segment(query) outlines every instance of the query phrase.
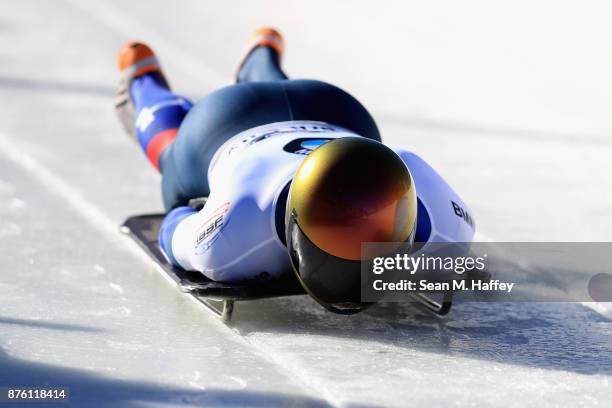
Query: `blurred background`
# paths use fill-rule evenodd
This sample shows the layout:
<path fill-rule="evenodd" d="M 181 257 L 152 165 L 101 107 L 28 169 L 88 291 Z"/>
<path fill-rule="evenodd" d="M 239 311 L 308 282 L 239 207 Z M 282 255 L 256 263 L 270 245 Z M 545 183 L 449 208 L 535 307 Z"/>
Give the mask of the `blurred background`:
<path fill-rule="evenodd" d="M 57 378 L 81 392 L 79 402 L 95 406 L 97 398 L 108 398 L 109 406 L 122 406 L 142 400 L 158 404 L 242 402 L 272 405 L 401 405 L 410 398 L 418 405 L 528 405 L 536 400 L 540 406 L 591 405 L 611 399 L 612 356 L 609 319 L 579 305 L 460 305 L 443 324 L 400 306 L 381 307 L 351 319 L 327 314 L 307 299 L 262 301 L 237 311 L 238 326 L 228 331 L 169 289 L 116 234 L 116 228 L 128 215 L 162 210 L 158 176 L 122 129 L 112 110 L 118 76 L 114 55 L 124 40 L 139 39 L 149 43 L 157 52 L 173 89 L 195 100 L 231 82 L 251 31 L 265 24 L 277 27 L 286 37 L 285 71 L 293 78 L 316 78 L 338 85 L 357 97 L 374 115 L 386 143 L 417 152 L 446 178 L 471 208 L 480 240 L 513 241 L 610 241 L 612 236 L 612 115 L 612 7 L 606 1 L 257 1 L 158 1 L 0 0 L 0 311 L 0 384 L 31 384 Z"/>
<path fill-rule="evenodd" d="M 3 2 L 5 12 L 1 21 L 0 91 L 3 94 L 4 133 L 32 134 L 18 138 L 49 154 L 61 145 L 57 159 L 78 148 L 79 154 L 96 153 L 94 158 L 72 161 L 83 172 L 91 171 L 82 187 L 107 196 L 111 193 L 125 215 L 125 201 L 118 198 L 117 184 L 124 184 L 137 173 L 147 178 L 147 187 L 155 186 L 157 178 L 136 149 L 123 148 L 127 141 L 112 116 L 112 96 L 117 80 L 115 52 L 124 39 L 141 39 L 155 47 L 175 89 L 194 100 L 231 81 L 248 37 L 260 25 L 276 25 L 284 33 L 288 44 L 284 67 L 292 78 L 316 78 L 334 83 L 356 95 L 373 112 L 387 142 L 418 152 L 445 176 L 472 207 L 481 232 L 496 240 L 605 240 L 610 238 L 611 217 L 605 215 L 612 203 L 611 183 L 604 175 L 611 142 L 610 96 L 612 96 L 612 31 L 606 21 L 610 11 L 606 2 L 385 2 L 383 7 L 356 1 L 312 2 Z M 95 177 L 100 177 L 100 166 L 114 167 L 125 183 L 119 183 L 105 172 L 110 183 L 102 188 Z M 80 149 L 82 142 L 91 146 L 105 145 L 110 150 Z M 130 186 L 127 201 L 136 202 Z M 141 198 L 152 206 L 158 198 Z"/>
<path fill-rule="evenodd" d="M 70 170 L 79 165 L 79 187 L 103 202 L 112 194 L 112 215 L 116 218 L 144 206 L 159 208 L 156 190 L 157 177 L 135 148 L 129 148 L 111 109 L 117 74 L 114 61 L 117 48 L 128 38 L 148 41 L 157 51 L 174 89 L 195 100 L 230 82 L 251 32 L 260 25 L 274 25 L 283 32 L 288 43 L 284 67 L 291 77 L 324 79 L 353 93 L 375 115 L 386 142 L 412 149 L 426 159 L 452 184 L 471 206 L 481 232 L 496 240 L 609 240 L 612 220 L 606 213 L 612 203 L 611 182 L 605 177 L 611 145 L 612 120 L 609 111 L 612 88 L 612 30 L 607 20 L 610 10 L 606 2 L 556 2 L 552 1 L 497 3 L 482 1 L 386 2 L 380 6 L 368 1 L 298 2 L 179 2 L 63 1 L 4 1 L 0 28 L 0 91 L 3 99 L 2 128 L 6 136 L 28 145 L 25 149 L 42 160 L 51 155 L 61 162 L 62 178 L 76 177 Z M 134 196 L 133 184 L 144 184 L 154 195 Z M 105 167 L 112 167 L 121 179 L 115 178 Z"/>

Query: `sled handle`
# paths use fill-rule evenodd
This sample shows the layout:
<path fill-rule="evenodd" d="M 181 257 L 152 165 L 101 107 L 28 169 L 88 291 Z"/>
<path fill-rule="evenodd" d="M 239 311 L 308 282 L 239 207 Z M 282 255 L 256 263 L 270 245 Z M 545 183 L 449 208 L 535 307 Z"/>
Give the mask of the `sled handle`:
<path fill-rule="evenodd" d="M 413 293 L 412 296 L 416 299 L 418 303 L 425 307 L 428 310 L 440 316 L 444 316 L 450 311 L 452 306 L 453 292 L 451 291 L 447 291 L 443 293 L 443 298 L 442 303 L 437 301 L 432 298 L 421 293 Z"/>
<path fill-rule="evenodd" d="M 233 314 L 234 306 L 234 300 L 229 299 L 217 301 L 205 298 L 195 297 L 199 302 L 205 306 L 212 313 L 222 321 L 222 322 L 227 324 L 231 319 Z M 210 302 L 222 302 L 222 307 L 220 308 Z"/>

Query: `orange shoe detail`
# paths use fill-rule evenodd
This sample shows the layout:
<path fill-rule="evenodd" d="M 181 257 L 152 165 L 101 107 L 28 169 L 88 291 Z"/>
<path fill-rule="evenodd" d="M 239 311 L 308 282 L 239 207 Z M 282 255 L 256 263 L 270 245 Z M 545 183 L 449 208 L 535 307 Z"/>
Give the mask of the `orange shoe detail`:
<path fill-rule="evenodd" d="M 270 47 L 277 51 L 280 57 L 284 50 L 284 40 L 281 34 L 276 30 L 270 27 L 263 27 L 256 30 L 251 36 L 251 49 L 261 45 Z"/>
<path fill-rule="evenodd" d="M 117 56 L 117 66 L 119 71 L 130 77 L 136 77 L 148 72 L 156 71 L 160 71 L 159 64 L 154 53 L 149 46 L 141 42 L 131 41 L 124 44 L 120 49 Z"/>

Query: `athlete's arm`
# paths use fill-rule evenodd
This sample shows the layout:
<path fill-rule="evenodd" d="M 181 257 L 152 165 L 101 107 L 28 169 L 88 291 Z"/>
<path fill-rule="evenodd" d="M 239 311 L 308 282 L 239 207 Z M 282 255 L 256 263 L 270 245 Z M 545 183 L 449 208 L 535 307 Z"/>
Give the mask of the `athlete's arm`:
<path fill-rule="evenodd" d="M 160 233 L 160 244 L 169 261 L 174 265 L 186 270 L 199 271 L 211 280 L 232 283 L 255 279 L 260 280 L 274 279 L 287 271 L 287 257 L 284 247 L 277 236 L 273 219 L 272 207 L 256 200 L 251 196 L 240 197 L 229 195 L 222 188 L 211 193 L 203 209 L 198 212 L 188 208 L 173 210 L 164 222 L 164 227 Z"/>
<path fill-rule="evenodd" d="M 394 149 L 404 162 L 413 176 L 419 203 L 417 225 L 417 239 L 422 242 L 471 242 L 475 232 L 475 224 L 471 211 L 459 196 L 443 178 L 427 163 L 419 156 L 409 151 Z"/>
<path fill-rule="evenodd" d="M 169 263 L 170 263 L 174 266 L 186 269 L 176 259 L 172 247 L 172 240 L 175 232 L 178 225 L 187 218 L 197 213 L 197 211 L 192 208 L 187 206 L 178 207 L 170 211 L 165 217 L 161 225 L 158 239 L 160 248 Z"/>
<path fill-rule="evenodd" d="M 204 207 L 199 212 L 189 207 L 179 207 L 168 213 L 161 226 L 159 238 L 160 247 L 169 262 L 173 265 L 183 269 L 204 272 L 209 278 L 217 280 L 212 270 L 228 258 L 233 259 L 238 255 L 227 242 L 219 242 L 219 233 L 227 222 L 229 207 L 229 202 L 223 200 L 224 194 L 216 192 L 209 197 Z"/>

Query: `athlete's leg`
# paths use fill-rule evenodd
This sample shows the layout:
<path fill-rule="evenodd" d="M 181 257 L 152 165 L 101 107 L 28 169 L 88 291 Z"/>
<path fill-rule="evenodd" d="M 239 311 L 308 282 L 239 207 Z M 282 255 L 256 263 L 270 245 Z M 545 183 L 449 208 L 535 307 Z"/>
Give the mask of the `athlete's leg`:
<path fill-rule="evenodd" d="M 147 45 L 137 42 L 128 42 L 120 50 L 118 56 L 118 65 L 123 77 L 120 85 L 116 107 L 122 122 L 131 136 L 135 137 L 153 166 L 163 172 L 160 159 L 161 154 L 173 143 L 181 123 L 192 105 L 186 98 L 177 95 L 171 91 L 154 54 Z"/>
<path fill-rule="evenodd" d="M 151 72 L 138 77 L 133 80 L 130 88 L 136 112 L 135 125 L 136 134 L 140 145 L 153 166 L 163 172 L 160 159 L 161 154 L 174 142 L 181 123 L 192 106 L 191 102 L 185 98 L 177 95 L 170 90 L 157 72 Z"/>
<path fill-rule="evenodd" d="M 284 41 L 281 34 L 277 31 L 271 28 L 264 27 L 254 32 L 251 40 L 251 44 L 250 48 L 239 67 L 236 77 L 236 82 L 249 82 L 272 81 L 284 80 L 288 78 L 281 68 L 281 61 L 284 48 Z"/>

